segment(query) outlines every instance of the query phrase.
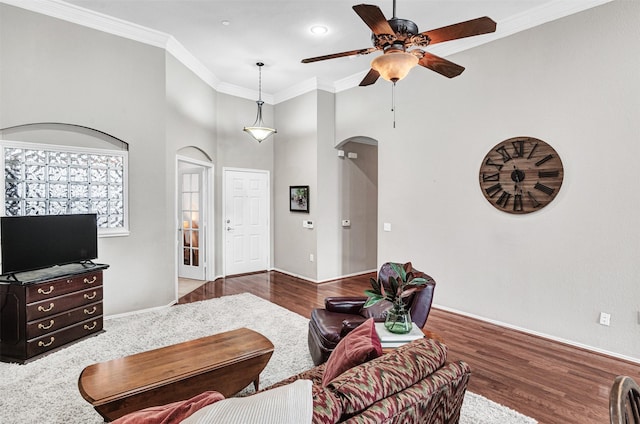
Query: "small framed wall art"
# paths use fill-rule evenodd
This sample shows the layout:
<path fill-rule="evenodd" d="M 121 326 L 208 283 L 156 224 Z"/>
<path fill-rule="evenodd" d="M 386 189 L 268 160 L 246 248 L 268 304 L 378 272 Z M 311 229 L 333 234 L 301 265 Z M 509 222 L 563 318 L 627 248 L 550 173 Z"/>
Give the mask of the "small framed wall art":
<path fill-rule="evenodd" d="M 290 197 L 289 195 L 290 203 L 290 211 L 295 212 L 309 212 L 309 186 L 290 186 Z"/>

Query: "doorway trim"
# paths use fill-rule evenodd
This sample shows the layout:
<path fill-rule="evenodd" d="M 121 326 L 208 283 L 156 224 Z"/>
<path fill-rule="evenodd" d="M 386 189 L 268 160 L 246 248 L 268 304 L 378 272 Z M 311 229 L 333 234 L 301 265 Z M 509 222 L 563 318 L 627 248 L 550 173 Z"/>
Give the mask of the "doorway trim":
<path fill-rule="evenodd" d="M 180 234 L 181 218 L 178 209 L 180 202 L 179 198 L 180 192 L 180 171 L 179 173 L 180 163 L 185 163 L 189 165 L 202 167 L 204 170 L 203 185 L 204 184 L 203 192 L 205 193 L 205 212 L 204 216 L 205 228 L 204 232 L 205 258 L 205 281 L 212 281 L 215 277 L 215 224 L 214 179 L 215 171 L 213 163 L 184 156 L 177 154 L 176 159 L 175 174 L 174 179 L 175 183 L 174 210 L 174 229 L 175 233 L 174 246 L 175 282 L 175 298 L 178 299 L 179 281 L 179 262 L 182 256 L 179 248 L 180 242 Z"/>
<path fill-rule="evenodd" d="M 266 238 L 265 242 L 267 270 L 271 269 L 272 238 L 271 229 L 271 173 L 269 170 L 248 168 L 228 167 L 222 167 L 222 204 L 220 221 L 222 232 L 222 248 L 223 255 L 222 262 L 223 276 L 227 275 L 226 263 L 227 259 L 226 255 L 227 237 L 228 232 L 224 230 L 226 227 L 225 217 L 227 195 L 226 188 L 227 171 L 238 172 L 244 172 L 265 174 L 267 183 L 266 192 Z"/>

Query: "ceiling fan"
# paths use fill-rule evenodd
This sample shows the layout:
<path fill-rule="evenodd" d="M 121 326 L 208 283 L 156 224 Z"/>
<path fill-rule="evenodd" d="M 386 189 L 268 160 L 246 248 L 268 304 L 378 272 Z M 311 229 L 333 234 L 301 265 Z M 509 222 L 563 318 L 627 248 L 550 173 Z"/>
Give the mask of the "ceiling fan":
<path fill-rule="evenodd" d="M 413 66 L 420 65 L 434 71 L 449 78 L 455 77 L 461 74 L 465 68 L 450 61 L 427 52 L 419 48 L 409 49 L 413 47 L 423 47 L 447 41 L 494 32 L 497 24 L 487 16 L 419 33 L 418 28 L 413 21 L 396 17 L 396 1 L 393 0 L 393 17 L 387 20 L 378 6 L 363 4 L 353 6 L 354 10 L 373 32 L 372 37 L 373 47 L 304 59 L 301 63 L 307 63 L 348 56 L 368 54 L 382 49 L 384 55 L 376 57 L 372 62 L 370 70 L 359 85 L 364 86 L 374 84 L 380 76 L 389 81 L 395 83 L 405 77 Z"/>

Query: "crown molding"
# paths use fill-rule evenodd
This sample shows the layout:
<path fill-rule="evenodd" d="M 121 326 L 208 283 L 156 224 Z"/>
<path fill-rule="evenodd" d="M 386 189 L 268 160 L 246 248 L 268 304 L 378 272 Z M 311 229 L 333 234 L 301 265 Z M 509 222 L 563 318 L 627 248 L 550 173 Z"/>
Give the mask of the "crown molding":
<path fill-rule="evenodd" d="M 524 31 L 543 24 L 613 1 L 614 0 L 583 0 L 579 1 L 559 0 L 555 0 L 528 10 L 524 12 L 498 22 L 497 28 L 496 32 L 492 33 L 436 45 L 429 48 L 430 52 L 438 55 L 445 56 L 450 55 L 499 39 L 507 37 L 519 32 Z"/>
<path fill-rule="evenodd" d="M 172 36 L 169 36 L 165 47 L 166 51 L 173 56 L 186 67 L 196 74 L 200 79 L 208 85 L 217 90 L 222 83 L 219 78 L 215 75 L 207 68 L 180 43 Z"/>
<path fill-rule="evenodd" d="M 3 3 L 70 22 L 87 27 L 140 42 L 157 47 L 166 48 L 167 43 L 170 35 L 126 21 L 110 16 L 96 12 L 58 0 L 0 0 Z"/>
<path fill-rule="evenodd" d="M 303 81 L 275 94 L 274 98 L 275 104 L 291 99 L 312 91 L 321 90 L 326 91 L 331 93 L 335 93 L 335 88 L 333 84 L 327 81 L 324 81 L 317 78 L 310 78 L 310 79 Z"/>
<path fill-rule="evenodd" d="M 3 3 L 70 22 L 121 37 L 164 49 L 194 73 L 204 82 L 215 90 L 219 92 L 251 100 L 257 99 L 258 95 L 256 91 L 223 82 L 215 75 L 171 35 L 107 15 L 70 4 L 60 0 L 0 0 Z M 439 44 L 429 48 L 430 53 L 445 57 L 516 33 L 552 21 L 607 3 L 614 0 L 583 0 L 579 1 L 555 0 L 499 22 L 498 29 L 495 33 Z M 358 86 L 368 70 L 347 77 L 332 83 L 314 78 L 302 82 L 274 94 L 263 94 L 263 100 L 269 104 L 276 104 L 315 90 L 323 90 L 333 93 L 337 93 Z"/>

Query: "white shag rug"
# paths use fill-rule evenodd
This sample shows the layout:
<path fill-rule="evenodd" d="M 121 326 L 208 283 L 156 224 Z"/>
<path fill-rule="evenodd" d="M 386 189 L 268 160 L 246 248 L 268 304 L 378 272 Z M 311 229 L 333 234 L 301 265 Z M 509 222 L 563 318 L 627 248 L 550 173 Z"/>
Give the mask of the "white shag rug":
<path fill-rule="evenodd" d="M 250 294 L 240 294 L 156 310 L 119 318 L 105 320 L 104 327 L 106 332 L 75 344 L 25 365 L 0 363 L 0 424 L 37 424 L 103 423 L 102 417 L 81 397 L 76 382 L 82 370 L 91 364 L 242 327 L 253 329 L 269 338 L 275 346 L 274 354 L 260 377 L 261 389 L 313 366 L 307 345 L 307 319 L 272 303 Z M 460 424 L 532 424 L 536 421 L 480 396 L 467 392 L 463 406 Z M 254 390 L 248 387 L 245 392 Z"/>

